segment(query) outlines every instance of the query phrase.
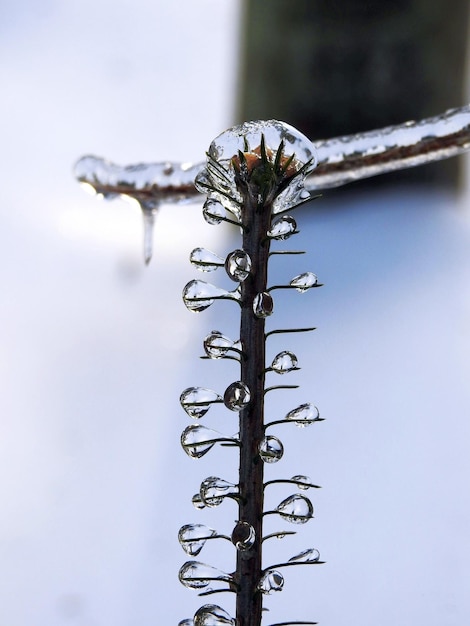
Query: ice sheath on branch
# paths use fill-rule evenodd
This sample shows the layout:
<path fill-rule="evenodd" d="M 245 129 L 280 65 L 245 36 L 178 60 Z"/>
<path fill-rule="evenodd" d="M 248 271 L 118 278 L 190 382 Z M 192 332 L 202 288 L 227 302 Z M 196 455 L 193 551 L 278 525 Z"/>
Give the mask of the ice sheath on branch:
<path fill-rule="evenodd" d="M 192 387 L 183 391 L 179 400 L 189 416 L 198 419 L 204 416 L 212 404 L 221 403 L 239 416 L 239 435 L 235 440 L 200 426 L 188 427 L 182 434 L 183 449 L 191 456 L 198 459 L 218 442 L 239 446 L 239 478 L 236 486 L 216 476 L 205 478 L 194 500 L 197 508 L 220 505 L 227 497 L 238 502 L 238 521 L 230 532 L 236 555 L 236 569 L 231 575 L 198 561 L 187 561 L 180 570 L 180 581 L 186 586 L 201 590 L 203 596 L 227 590 L 236 593 L 236 617 L 231 617 L 220 605 L 203 605 L 192 618 L 184 620 L 180 625 L 213 626 L 228 624 L 240 626 L 261 626 L 264 596 L 283 589 L 284 579 L 279 569 L 288 566 L 320 563 L 318 549 L 310 548 L 292 557 L 288 562 L 265 567 L 262 558 L 263 539 L 292 533 L 284 530 L 263 536 L 263 519 L 271 514 L 293 524 L 304 524 L 313 517 L 313 504 L 303 493 L 290 494 L 272 511 L 264 511 L 264 490 L 272 482 L 286 483 L 302 490 L 316 487 L 307 476 L 301 475 L 264 483 L 264 464 L 278 462 L 283 454 L 283 443 L 274 435 L 266 434 L 267 429 L 286 421 L 303 427 L 320 420 L 318 410 L 312 404 L 304 404 L 293 409 L 282 419 L 266 424 L 264 417 L 264 400 L 267 392 L 291 387 L 282 384 L 267 388 L 265 382 L 266 372 L 283 374 L 297 370 L 297 357 L 288 350 L 281 351 L 268 367 L 266 360 L 266 341 L 270 333 L 309 331 L 313 328 L 266 331 L 266 319 L 272 315 L 274 307 L 272 291 L 285 287 L 301 293 L 320 285 L 312 271 L 295 276 L 287 285 L 268 285 L 268 264 L 272 240 L 283 241 L 298 232 L 294 218 L 286 213 L 310 198 L 310 194 L 304 187 L 306 177 L 317 165 L 316 150 L 312 143 L 292 127 L 277 121 L 246 123 L 228 130 L 215 139 L 209 148 L 206 165 L 196 177 L 195 187 L 207 196 L 203 209 L 204 218 L 213 225 L 226 221 L 239 225 L 243 244 L 224 258 L 198 247 L 189 255 L 194 266 L 205 272 L 224 267 L 228 275 L 238 285 L 234 291 L 226 291 L 204 281 L 191 280 L 183 290 L 183 300 L 188 309 L 195 312 L 203 311 L 217 299 L 231 299 L 237 301 L 241 311 L 239 340 L 233 341 L 219 331 L 212 331 L 203 342 L 206 355 L 214 359 L 232 358 L 240 363 L 240 379 L 229 384 L 223 395 L 205 388 Z M 199 554 L 206 540 L 212 538 L 228 539 L 217 531 L 192 523 L 180 530 L 180 542 L 191 557 Z"/>

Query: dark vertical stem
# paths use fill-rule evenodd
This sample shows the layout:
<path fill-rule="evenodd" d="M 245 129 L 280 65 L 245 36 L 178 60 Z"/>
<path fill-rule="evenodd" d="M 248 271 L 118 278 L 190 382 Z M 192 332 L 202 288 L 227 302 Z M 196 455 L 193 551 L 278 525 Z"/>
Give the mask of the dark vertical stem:
<path fill-rule="evenodd" d="M 257 294 L 266 290 L 269 249 L 269 241 L 265 236 L 270 227 L 271 205 L 259 206 L 250 194 L 246 194 L 242 210 L 243 238 L 243 250 L 249 254 L 252 261 L 252 269 L 249 276 L 242 284 L 242 299 L 240 337 L 246 358 L 242 360 L 241 379 L 250 388 L 251 400 L 248 406 L 240 412 L 240 438 L 241 442 L 239 480 L 240 489 L 239 520 L 250 523 L 256 532 L 256 540 L 253 548 L 245 552 L 239 551 L 237 555 L 237 568 L 236 575 L 239 586 L 236 611 L 237 626 L 257 626 L 261 625 L 262 603 L 262 594 L 257 590 L 262 568 L 263 475 L 263 462 L 258 453 L 258 446 L 264 435 L 263 426 L 264 421 L 265 345 L 265 320 L 254 315 L 253 308 L 253 300 Z"/>

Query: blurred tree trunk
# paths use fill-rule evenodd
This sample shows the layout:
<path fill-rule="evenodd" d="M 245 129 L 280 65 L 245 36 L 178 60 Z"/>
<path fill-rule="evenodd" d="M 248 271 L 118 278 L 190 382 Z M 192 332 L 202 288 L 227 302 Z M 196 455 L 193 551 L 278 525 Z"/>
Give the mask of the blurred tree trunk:
<path fill-rule="evenodd" d="M 417 118 L 430 116 L 466 102 L 466 55 L 469 9 L 469 0 L 289 0 L 246 0 L 238 111 L 240 120 L 276 118 L 288 122 L 313 139 L 318 139 L 368 130 Z M 458 180 L 459 161 L 454 159 L 378 178 L 375 182 L 412 181 L 455 186 Z"/>

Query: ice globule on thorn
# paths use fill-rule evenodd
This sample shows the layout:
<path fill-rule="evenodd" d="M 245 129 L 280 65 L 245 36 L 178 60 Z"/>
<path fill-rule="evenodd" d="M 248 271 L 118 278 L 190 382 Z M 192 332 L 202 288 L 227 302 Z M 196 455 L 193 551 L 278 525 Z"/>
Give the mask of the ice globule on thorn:
<path fill-rule="evenodd" d="M 232 542 L 238 550 L 244 552 L 250 549 L 254 545 L 256 538 L 256 533 L 254 529 L 248 522 L 244 521 L 238 521 L 232 532 L 231 539 Z"/>
<path fill-rule="evenodd" d="M 303 524 L 313 517 L 313 506 L 309 499 L 300 494 L 294 494 L 285 499 L 275 508 L 282 518 L 291 523 L 298 524 Z"/>
<path fill-rule="evenodd" d="M 265 595 L 270 595 L 275 592 L 282 591 L 284 584 L 284 578 L 282 574 L 275 570 L 271 569 L 264 572 L 258 584 L 258 588 L 261 593 Z"/>
<path fill-rule="evenodd" d="M 181 546 L 186 553 L 191 556 L 197 556 L 201 551 L 207 540 L 217 537 L 217 532 L 214 530 L 202 524 L 187 524 L 180 528 L 178 535 L 178 539 Z"/>
<path fill-rule="evenodd" d="M 216 254 L 211 251 L 204 248 L 198 247 L 193 250 L 190 254 L 190 263 L 200 271 L 205 272 L 211 272 L 224 265 L 223 259 Z"/>
<path fill-rule="evenodd" d="M 296 355 L 289 351 L 282 351 L 276 355 L 271 364 L 271 369 L 278 374 L 282 374 L 290 372 L 297 369 L 298 361 Z"/>
<path fill-rule="evenodd" d="M 241 345 L 239 341 L 233 341 L 217 330 L 213 330 L 210 334 L 206 336 L 203 342 L 204 351 L 209 358 L 214 359 L 220 359 L 228 355 L 229 352 L 241 353 Z"/>
<path fill-rule="evenodd" d="M 186 587 L 199 590 L 207 587 L 211 582 L 215 581 L 232 583 L 234 578 L 230 575 L 216 568 L 194 560 L 184 563 L 179 572 L 179 580 Z"/>
<path fill-rule="evenodd" d="M 211 450 L 216 443 L 221 443 L 238 445 L 238 440 L 231 437 L 227 437 L 216 431 L 199 424 L 190 424 L 183 432 L 181 436 L 181 444 L 185 452 L 192 458 L 197 459 L 202 458 L 205 454 Z"/>
<path fill-rule="evenodd" d="M 310 403 L 304 403 L 293 409 L 286 414 L 285 419 L 293 422 L 300 427 L 305 427 L 311 424 L 316 421 L 320 421 L 320 415 L 319 411 L 317 407 Z"/>
<path fill-rule="evenodd" d="M 183 302 L 190 311 L 198 313 L 203 311 L 213 304 L 214 300 L 219 299 L 230 299 L 239 301 L 241 296 L 238 287 L 233 291 L 228 291 L 201 280 L 192 280 L 183 288 Z"/>
<path fill-rule="evenodd" d="M 207 604 L 200 607 L 194 616 L 194 626 L 236 626 L 236 620 L 231 617 L 226 611 L 219 606 L 214 604 Z"/>
<path fill-rule="evenodd" d="M 284 451 L 283 444 L 277 437 L 269 435 L 271 436 L 265 436 L 261 441 L 258 448 L 261 459 L 266 463 L 273 463 L 277 462 L 282 458 Z"/>
<path fill-rule="evenodd" d="M 223 402 L 221 396 L 214 391 L 203 387 L 190 387 L 183 391 L 180 396 L 180 403 L 182 407 L 189 416 L 193 418 L 198 419 L 204 416 L 210 408 L 211 404 Z"/>
<path fill-rule="evenodd" d="M 220 505 L 226 497 L 232 497 L 238 495 L 238 489 L 237 485 L 233 484 L 218 477 L 212 476 L 203 480 L 200 487 L 200 495 L 204 504 L 209 507 L 216 507 Z"/>

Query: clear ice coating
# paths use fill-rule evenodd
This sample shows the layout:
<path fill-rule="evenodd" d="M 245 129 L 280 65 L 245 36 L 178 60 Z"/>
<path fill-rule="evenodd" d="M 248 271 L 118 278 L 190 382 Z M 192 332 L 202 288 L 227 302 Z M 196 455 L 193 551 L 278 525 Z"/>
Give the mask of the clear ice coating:
<path fill-rule="evenodd" d="M 306 180 L 304 193 L 343 185 L 353 181 L 462 154 L 470 150 L 470 104 L 423 120 L 414 121 L 361 133 L 317 141 L 311 145 L 318 156 L 318 166 L 310 172 Z M 161 203 L 181 202 L 195 199 L 198 195 L 193 181 L 196 175 L 205 169 L 205 164 L 183 165 L 176 163 L 166 163 L 140 164 L 121 167 L 94 156 L 85 156 L 78 161 L 75 167 L 75 175 L 77 180 L 108 199 L 123 195 L 133 198 L 142 206 L 155 208 Z M 213 142 L 215 151 L 222 149 L 221 157 L 227 160 L 245 146 L 239 143 L 229 150 L 225 149 L 230 141 L 229 130 Z M 215 225 L 225 218 L 225 210 L 219 207 L 213 210 L 203 209 L 205 219 Z M 308 160 L 308 154 L 284 137 L 286 155 L 293 152 L 300 161 Z M 279 146 L 279 135 L 273 138 L 265 126 L 262 131 L 266 138 L 267 147 L 271 148 Z M 257 122 L 237 127 L 241 131 L 233 137 L 241 139 L 245 128 L 249 129 Z M 259 133 L 251 145 L 259 146 Z M 223 178 L 224 174 L 217 172 L 216 176 Z M 207 188 L 201 188 L 202 193 L 207 193 Z"/>
<path fill-rule="evenodd" d="M 203 345 L 206 354 L 209 358 L 216 359 L 224 358 L 230 350 L 240 350 L 241 346 L 239 341 L 233 341 L 217 330 L 213 330 L 210 334 L 205 337 Z"/>
<path fill-rule="evenodd" d="M 256 534 L 254 529 L 248 522 L 244 521 L 238 521 L 232 532 L 231 539 L 232 542 L 239 551 L 243 552 L 248 550 L 253 547 L 256 539 Z"/>
<path fill-rule="evenodd" d="M 295 288 L 301 293 L 305 292 L 310 288 L 316 286 L 318 282 L 317 276 L 311 272 L 306 272 L 296 276 L 290 281 L 290 285 Z"/>
<path fill-rule="evenodd" d="M 320 419 L 319 412 L 317 407 L 310 403 L 306 403 L 300 405 L 286 414 L 285 419 L 295 422 L 297 426 L 301 427 L 305 427 Z"/>
<path fill-rule="evenodd" d="M 181 444 L 184 450 L 191 458 L 198 459 L 203 457 L 206 453 L 210 451 L 217 442 L 233 442 L 235 446 L 238 444 L 238 440 L 230 437 L 226 437 L 219 432 L 198 424 L 192 424 L 185 429 L 181 435 Z"/>
<path fill-rule="evenodd" d="M 190 263 L 199 270 L 205 272 L 211 272 L 224 265 L 223 259 L 216 254 L 211 251 L 204 248 L 197 247 L 190 254 Z"/>
<path fill-rule="evenodd" d="M 318 550 L 314 548 L 309 548 L 311 549 L 307 549 L 292 557 L 287 561 L 290 563 L 313 563 L 318 562 L 320 558 L 320 554 Z"/>
<path fill-rule="evenodd" d="M 200 494 L 202 502 L 209 507 L 217 507 L 222 503 L 225 497 L 227 497 L 238 494 L 238 489 L 236 485 L 215 476 L 211 476 L 203 480 L 200 487 Z"/>
<path fill-rule="evenodd" d="M 197 561 L 188 561 L 180 568 L 178 576 L 181 583 L 186 587 L 199 590 L 208 586 L 210 582 L 215 581 L 233 582 L 233 578 L 231 575 L 221 571 L 216 568 Z"/>
<path fill-rule="evenodd" d="M 297 483 L 297 487 L 302 490 L 307 490 L 312 486 L 313 486 L 312 480 L 307 476 L 303 475 L 294 475 L 291 479 L 292 481 Z"/>
<path fill-rule="evenodd" d="M 183 391 L 180 396 L 180 403 L 182 407 L 190 417 L 198 419 L 204 416 L 208 411 L 211 404 L 215 403 L 222 402 L 222 398 L 215 391 L 201 387 L 190 387 Z"/>
<path fill-rule="evenodd" d="M 265 318 L 269 316 L 273 313 L 274 307 L 274 303 L 271 295 L 267 292 L 261 292 L 256 295 L 253 302 L 253 311 L 256 317 L 261 318 Z"/>
<path fill-rule="evenodd" d="M 237 181 L 242 177 L 246 180 L 251 180 L 252 173 L 260 167 L 269 166 L 272 176 L 264 178 L 263 200 L 272 204 L 273 213 L 288 210 L 310 195 L 304 188 L 304 177 L 315 168 L 317 159 L 315 149 L 311 141 L 291 126 L 275 120 L 247 122 L 224 131 L 210 144 L 206 166 L 196 177 L 195 186 L 201 192 L 207 194 L 209 199 L 220 202 L 224 208 L 239 218 L 242 198 Z"/>
<path fill-rule="evenodd" d="M 199 313 L 205 310 L 212 305 L 215 299 L 231 299 L 239 301 L 242 296 L 238 288 L 230 292 L 204 281 L 198 280 L 192 280 L 184 287 L 182 295 L 184 304 L 190 311 Z"/>
<path fill-rule="evenodd" d="M 121 196 L 131 198 L 139 205 L 142 211 L 144 226 L 144 259 L 147 265 L 152 258 L 153 231 L 156 212 L 163 202 L 173 202 L 177 203 L 193 199 L 196 194 L 193 184 L 194 177 L 201 168 L 200 164 L 186 166 L 176 163 L 140 164 L 122 167 L 98 157 L 88 155 L 83 157 L 76 163 L 74 171 L 77 180 L 103 197 L 109 199 Z"/>
<path fill-rule="evenodd" d="M 219 606 L 214 604 L 206 604 L 198 609 L 194 616 L 194 626 L 236 626 L 236 620 L 231 617 L 226 611 Z"/>
<path fill-rule="evenodd" d="M 264 572 L 258 584 L 258 589 L 265 595 L 269 595 L 275 592 L 282 591 L 284 584 L 284 579 L 281 573 L 275 570 L 268 570 Z"/>
<path fill-rule="evenodd" d="M 246 384 L 241 381 L 237 381 L 230 384 L 225 391 L 223 400 L 226 407 L 233 411 L 240 411 L 246 407 L 250 401 L 251 397 L 250 391 Z"/>
<path fill-rule="evenodd" d="M 278 374 L 282 374 L 290 372 L 297 369 L 298 361 L 296 355 L 289 351 L 282 351 L 276 355 L 271 364 L 271 369 Z"/>
<path fill-rule="evenodd" d="M 297 232 L 297 224 L 294 218 L 290 216 L 286 215 L 279 218 L 275 220 L 272 224 L 270 229 L 267 234 L 268 237 L 275 240 L 285 240 Z"/>
<path fill-rule="evenodd" d="M 303 524 L 313 517 L 313 513 L 314 511 L 313 506 L 309 499 L 300 494 L 295 494 L 288 497 L 279 504 L 276 508 L 282 518 L 291 523 L 298 524 Z"/>
<path fill-rule="evenodd" d="M 261 441 L 258 448 L 261 459 L 266 463 L 274 463 L 278 461 L 282 458 L 284 451 L 283 444 L 277 437 L 273 436 L 265 436 Z"/>
<path fill-rule="evenodd" d="M 252 263 L 249 255 L 244 250 L 238 249 L 230 253 L 227 257 L 225 263 L 225 268 L 228 276 L 233 280 L 237 282 L 243 282 L 249 275 Z"/>
<path fill-rule="evenodd" d="M 186 553 L 191 556 L 197 556 L 201 551 L 207 540 L 217 536 L 217 532 L 214 530 L 202 524 L 189 524 L 181 527 L 178 533 L 178 539 L 181 546 Z"/>

